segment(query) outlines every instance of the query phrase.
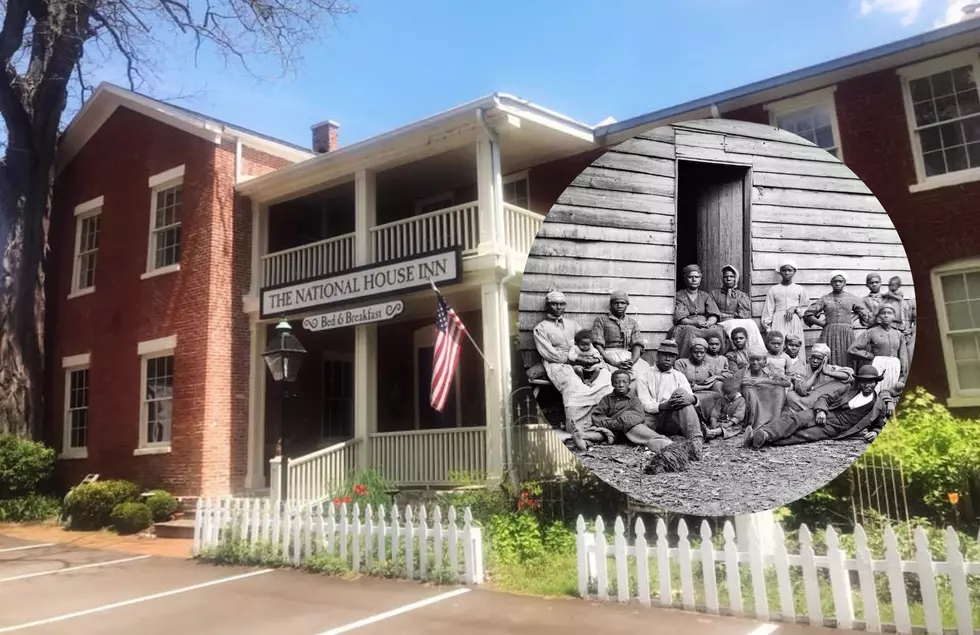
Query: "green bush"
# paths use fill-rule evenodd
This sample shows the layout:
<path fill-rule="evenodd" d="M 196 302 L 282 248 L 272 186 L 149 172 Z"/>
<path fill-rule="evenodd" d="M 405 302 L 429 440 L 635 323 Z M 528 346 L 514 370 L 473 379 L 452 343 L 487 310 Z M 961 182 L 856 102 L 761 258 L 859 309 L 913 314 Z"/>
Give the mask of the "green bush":
<path fill-rule="evenodd" d="M 133 502 L 138 502 L 140 495 L 140 488 L 134 483 L 123 480 L 104 480 L 78 486 L 68 495 L 66 502 L 66 509 L 70 518 L 70 528 L 75 529 L 93 530 L 105 527 L 110 524 L 113 510 L 122 503 Z"/>
<path fill-rule="evenodd" d="M 61 511 L 61 501 L 56 498 L 35 494 L 13 498 L 0 500 L 0 522 L 33 522 L 47 520 L 58 516 Z"/>
<path fill-rule="evenodd" d="M 152 513 L 150 507 L 144 503 L 132 502 L 125 502 L 117 505 L 112 509 L 111 516 L 111 521 L 113 528 L 121 535 L 137 533 L 149 527 L 152 523 Z"/>
<path fill-rule="evenodd" d="M 165 491 L 157 490 L 145 499 L 145 503 L 151 510 L 153 522 L 167 522 L 177 510 L 179 506 L 178 502 L 172 495 Z"/>
<path fill-rule="evenodd" d="M 43 444 L 12 435 L 0 435 L 0 499 L 9 499 L 34 493 L 37 488 L 44 485 L 52 476 L 55 462 L 55 451 Z"/>
<path fill-rule="evenodd" d="M 393 499 L 391 493 L 394 488 L 394 483 L 388 479 L 379 471 L 370 469 L 362 469 L 356 471 L 351 475 L 346 484 L 335 492 L 332 501 L 337 505 L 344 503 L 351 505 L 356 502 L 362 510 L 369 504 L 375 511 L 380 507 L 390 507 Z"/>

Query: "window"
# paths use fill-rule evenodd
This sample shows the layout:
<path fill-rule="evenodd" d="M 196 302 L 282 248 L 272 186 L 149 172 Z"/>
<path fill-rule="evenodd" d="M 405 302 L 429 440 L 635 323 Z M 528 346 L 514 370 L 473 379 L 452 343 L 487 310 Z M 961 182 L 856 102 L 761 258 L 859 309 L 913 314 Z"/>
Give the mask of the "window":
<path fill-rule="evenodd" d="M 950 391 L 949 405 L 953 407 L 980 406 L 980 259 L 964 263 L 958 263 L 941 268 L 933 272 L 933 286 Z"/>
<path fill-rule="evenodd" d="M 151 192 L 150 231 L 147 267 L 144 277 L 171 272 L 179 269 L 181 236 L 182 190 L 183 186 L 184 166 L 178 167 L 150 178 L 149 183 Z"/>
<path fill-rule="evenodd" d="M 974 50 L 928 61 L 899 70 L 903 83 L 903 90 L 918 183 L 910 188 L 913 192 L 980 179 L 980 91 L 978 87 L 978 51 Z"/>
<path fill-rule="evenodd" d="M 440 194 L 415 201 L 415 215 L 420 215 L 448 208 L 454 206 L 454 196 L 452 192 L 445 192 Z"/>
<path fill-rule="evenodd" d="M 176 342 L 175 336 L 140 343 L 138 351 L 142 358 L 142 374 L 140 433 L 140 446 L 133 454 L 147 454 L 163 452 L 169 452 L 172 436 L 174 383 L 174 350 Z"/>
<path fill-rule="evenodd" d="M 87 446 L 89 426 L 89 394 L 90 380 L 89 357 L 88 353 L 63 359 L 63 365 L 65 372 L 65 389 L 63 441 L 61 458 L 68 459 L 87 458 Z"/>
<path fill-rule="evenodd" d="M 348 356 L 325 351 L 323 358 L 322 371 L 322 406 L 321 439 L 331 444 L 347 440 L 353 437 L 354 417 L 353 360 Z"/>
<path fill-rule="evenodd" d="M 834 96 L 835 87 L 828 88 L 767 105 L 766 108 L 770 114 L 771 125 L 795 134 L 826 150 L 839 159 L 842 159 Z"/>
<path fill-rule="evenodd" d="M 75 206 L 76 230 L 72 284 L 69 298 L 94 292 L 97 255 L 99 242 L 101 212 L 103 204 L 103 196 Z"/>
<path fill-rule="evenodd" d="M 524 209 L 530 209 L 529 186 L 528 175 L 526 171 L 521 173 L 508 176 L 503 179 L 503 199 L 505 203 L 511 204 Z"/>

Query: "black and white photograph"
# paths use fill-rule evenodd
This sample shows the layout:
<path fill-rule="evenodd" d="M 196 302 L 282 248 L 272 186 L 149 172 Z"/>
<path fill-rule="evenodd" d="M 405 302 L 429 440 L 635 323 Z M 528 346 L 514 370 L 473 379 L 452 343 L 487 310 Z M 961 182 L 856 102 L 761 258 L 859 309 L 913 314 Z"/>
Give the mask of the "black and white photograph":
<path fill-rule="evenodd" d="M 829 121 L 809 120 L 800 135 L 767 125 L 708 118 L 664 126 L 616 145 L 580 173 L 549 211 L 531 247 L 522 282 L 519 309 L 522 360 L 542 412 L 578 459 L 604 481 L 640 502 L 671 512 L 701 516 L 741 515 L 774 508 L 813 493 L 850 467 L 886 425 L 904 389 L 915 344 L 915 296 L 905 249 L 885 209 L 861 179 L 830 152 L 805 139 L 831 133 Z"/>

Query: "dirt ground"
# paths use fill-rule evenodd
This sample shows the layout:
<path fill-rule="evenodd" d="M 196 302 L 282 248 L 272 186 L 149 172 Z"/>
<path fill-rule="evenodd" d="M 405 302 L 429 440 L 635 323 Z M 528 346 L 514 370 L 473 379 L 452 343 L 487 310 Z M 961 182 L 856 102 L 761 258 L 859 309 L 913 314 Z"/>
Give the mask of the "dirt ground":
<path fill-rule="evenodd" d="M 121 536 L 107 530 L 95 531 L 68 531 L 55 523 L 0 523 L 0 536 L 41 543 L 53 543 L 73 546 L 77 548 L 109 550 L 141 555 L 150 555 L 159 557 L 190 558 L 192 541 L 187 539 L 173 538 L 157 538 L 146 535 Z"/>
<path fill-rule="evenodd" d="M 622 492 L 646 504 L 669 511 L 697 516 L 728 516 L 768 510 L 797 500 L 822 487 L 845 470 L 862 454 L 869 444 L 862 440 L 824 441 L 794 446 L 767 447 L 757 450 L 742 447 L 743 435 L 728 439 L 714 439 L 705 444 L 701 462 L 692 462 L 689 471 L 647 476 L 642 472 L 651 454 L 646 448 L 623 444 L 591 446 L 585 453 L 575 451 L 576 456 L 601 479 Z"/>

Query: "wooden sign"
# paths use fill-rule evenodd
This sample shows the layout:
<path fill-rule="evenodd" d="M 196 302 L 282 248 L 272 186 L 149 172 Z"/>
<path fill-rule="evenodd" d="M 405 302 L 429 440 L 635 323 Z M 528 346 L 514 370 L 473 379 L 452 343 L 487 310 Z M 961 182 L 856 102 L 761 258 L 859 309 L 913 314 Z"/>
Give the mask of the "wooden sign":
<path fill-rule="evenodd" d="M 391 319 L 402 313 L 404 309 L 404 303 L 400 300 L 349 309 L 341 310 L 304 318 L 302 324 L 305 329 L 313 332 L 377 322 Z"/>
<path fill-rule="evenodd" d="M 347 303 L 358 300 L 379 298 L 430 287 L 430 283 L 455 283 L 462 280 L 461 250 L 455 248 L 399 260 L 359 267 L 337 275 L 262 289 L 260 296 L 260 316 L 265 318 L 311 310 L 322 307 Z"/>

